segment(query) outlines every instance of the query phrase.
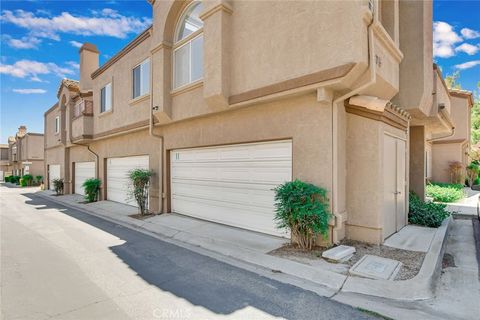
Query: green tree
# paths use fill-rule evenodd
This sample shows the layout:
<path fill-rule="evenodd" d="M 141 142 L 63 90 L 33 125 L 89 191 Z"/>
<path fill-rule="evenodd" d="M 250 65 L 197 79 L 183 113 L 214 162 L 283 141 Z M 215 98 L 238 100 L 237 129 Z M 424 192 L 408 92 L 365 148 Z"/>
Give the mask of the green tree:
<path fill-rule="evenodd" d="M 480 98 L 477 93 L 474 93 L 474 103 L 471 110 L 471 141 L 472 145 L 474 145 L 480 141 Z M 480 91 L 480 80 L 477 84 L 477 87 Z"/>
<path fill-rule="evenodd" d="M 459 82 L 458 81 L 460 77 L 460 73 L 457 69 L 453 74 L 445 76 L 445 82 L 448 88 L 455 89 L 461 89 L 461 86 Z"/>

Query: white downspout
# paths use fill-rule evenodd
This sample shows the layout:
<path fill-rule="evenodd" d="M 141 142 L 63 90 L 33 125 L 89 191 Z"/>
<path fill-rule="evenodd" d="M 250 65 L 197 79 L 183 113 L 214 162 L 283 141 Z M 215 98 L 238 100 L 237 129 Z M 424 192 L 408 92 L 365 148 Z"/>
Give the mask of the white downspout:
<path fill-rule="evenodd" d="M 337 104 L 359 93 L 376 82 L 376 65 L 374 60 L 375 58 L 373 42 L 373 34 L 372 25 L 377 21 L 375 12 L 373 11 L 371 21 L 367 26 L 368 48 L 368 70 L 364 71 L 370 73 L 370 80 L 366 83 L 335 99 L 332 103 L 332 149 L 332 183 L 331 187 L 332 199 L 332 211 L 335 219 L 334 224 L 334 228 L 339 228 L 343 221 L 343 217 L 336 212 L 338 205 L 338 193 L 336 189 L 338 185 L 337 176 L 337 172 L 338 150 L 336 140 L 338 135 L 337 120 L 338 115 Z M 332 237 L 331 241 L 334 243 L 338 242 L 332 232 Z"/>

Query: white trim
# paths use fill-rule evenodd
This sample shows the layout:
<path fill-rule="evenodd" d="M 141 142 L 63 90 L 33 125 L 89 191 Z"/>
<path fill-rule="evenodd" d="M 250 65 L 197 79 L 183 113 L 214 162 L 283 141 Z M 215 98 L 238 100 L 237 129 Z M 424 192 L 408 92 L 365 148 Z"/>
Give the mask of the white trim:
<path fill-rule="evenodd" d="M 203 81 L 203 73 L 202 71 L 202 76 L 198 79 L 192 81 L 192 42 L 201 36 L 203 37 L 203 27 L 200 32 L 184 43 L 177 47 L 173 49 L 173 57 L 172 55 L 173 67 L 172 78 L 173 90 L 171 91 L 178 91 L 183 87 L 187 86 L 195 82 L 202 81 Z M 177 87 L 175 86 L 176 84 L 175 80 L 176 63 L 175 52 L 187 45 L 189 46 L 189 70 L 188 82 Z M 202 50 L 203 52 L 203 47 Z"/>

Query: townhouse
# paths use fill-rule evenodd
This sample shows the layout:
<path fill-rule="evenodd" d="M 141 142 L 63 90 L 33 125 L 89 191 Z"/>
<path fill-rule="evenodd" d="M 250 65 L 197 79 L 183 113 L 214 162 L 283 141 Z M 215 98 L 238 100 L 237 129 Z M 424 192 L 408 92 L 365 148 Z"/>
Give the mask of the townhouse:
<path fill-rule="evenodd" d="M 4 181 L 4 177 L 11 175 L 10 165 L 9 160 L 9 148 L 8 144 L 0 144 L 0 181 Z"/>
<path fill-rule="evenodd" d="M 460 163 L 464 170 L 469 163 L 469 156 L 471 140 L 471 109 L 473 105 L 473 100 L 472 93 L 466 90 L 454 89 L 449 89 L 451 116 L 455 126 L 451 133 L 430 142 L 431 146 L 430 172 L 428 176 L 431 177 L 431 181 L 448 183 L 452 182 L 452 177 L 450 165 L 455 162 Z"/>
<path fill-rule="evenodd" d="M 134 168 L 146 168 L 155 172 L 150 187 L 150 209 L 154 212 L 173 212 L 224 224 L 279 236 L 289 236 L 276 228 L 273 218 L 274 187 L 286 181 L 300 179 L 327 188 L 333 216 L 329 241 L 336 242 L 344 238 L 380 243 L 407 224 L 409 180 L 417 184 L 412 166 L 416 167 L 420 150 L 424 156 L 427 137 L 449 131 L 449 115 L 432 100 L 434 82 L 432 64 L 432 3 L 407 1 L 256 1 L 152 1 L 153 24 L 103 65 L 99 67 L 99 51 L 95 45 L 87 43 L 80 48 L 80 81 L 63 80 L 58 91 L 58 102 L 45 113 L 45 168 L 50 186 L 52 178 L 64 178 L 66 193 L 82 193 L 81 182 L 89 176 L 102 179 L 101 199 L 134 204 L 128 197 L 128 171 Z M 424 171 L 419 186 L 426 184 Z"/>
<path fill-rule="evenodd" d="M 44 133 L 36 133 L 28 132 L 26 126 L 22 125 L 19 128 L 15 136 L 10 136 L 8 139 L 8 157 L 9 163 L 7 171 L 13 175 L 22 176 L 25 174 L 29 174 L 35 176 L 44 175 L 44 152 L 43 148 L 44 140 Z"/>

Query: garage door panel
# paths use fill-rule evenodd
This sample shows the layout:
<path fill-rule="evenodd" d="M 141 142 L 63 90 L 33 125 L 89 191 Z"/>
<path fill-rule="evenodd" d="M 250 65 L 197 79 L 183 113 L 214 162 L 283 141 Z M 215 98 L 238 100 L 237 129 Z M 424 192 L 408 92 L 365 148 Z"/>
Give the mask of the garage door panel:
<path fill-rule="evenodd" d="M 86 180 L 91 178 L 95 178 L 95 162 L 76 162 L 75 165 L 75 193 L 77 194 L 84 195 L 84 191 L 83 184 Z"/>
<path fill-rule="evenodd" d="M 270 142 L 181 150 L 171 150 L 171 179 L 172 211 L 222 223 L 276 235 L 286 235 L 275 228 L 274 217 L 274 188 L 287 181 L 291 181 L 292 171 L 292 150 L 291 141 Z"/>
<path fill-rule="evenodd" d="M 134 169 L 149 169 L 149 156 L 134 156 L 132 157 L 110 158 L 107 159 L 107 199 L 113 201 L 135 206 L 137 205 L 134 199 L 129 194 L 130 189 L 129 172 Z"/>

